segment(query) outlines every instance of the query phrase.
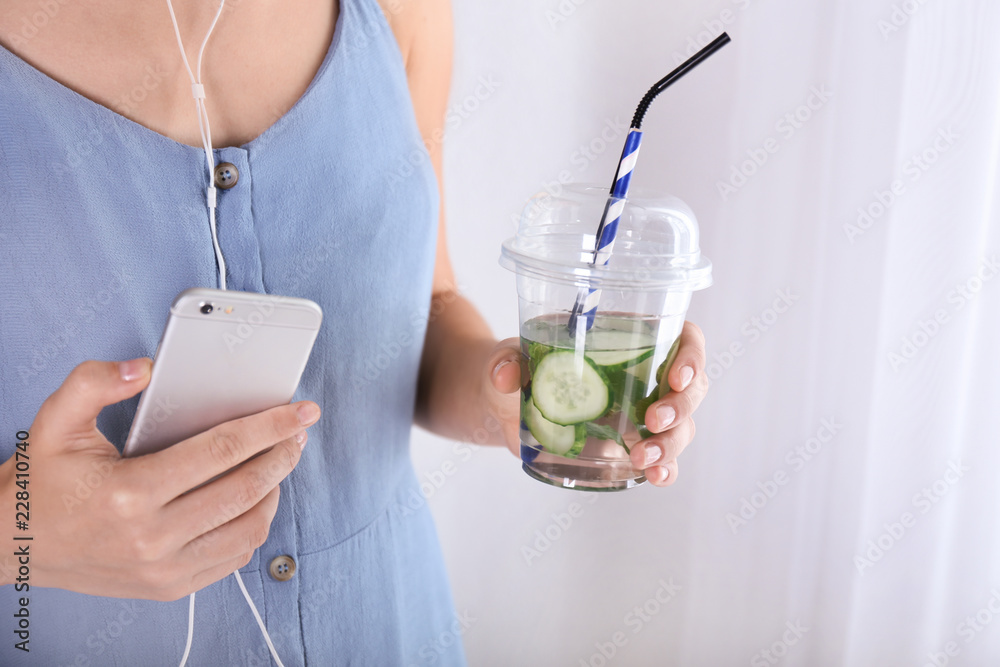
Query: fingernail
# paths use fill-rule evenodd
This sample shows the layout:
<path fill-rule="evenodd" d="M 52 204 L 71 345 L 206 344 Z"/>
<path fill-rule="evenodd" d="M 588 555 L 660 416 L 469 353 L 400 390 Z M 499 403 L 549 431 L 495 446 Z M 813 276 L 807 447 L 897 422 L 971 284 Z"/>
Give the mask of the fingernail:
<path fill-rule="evenodd" d="M 689 385 L 694 376 L 694 369 L 690 366 L 685 366 L 681 369 L 680 374 L 681 385 L 680 390 L 683 391 Z"/>
<path fill-rule="evenodd" d="M 496 380 L 501 370 L 505 367 L 514 361 L 510 359 L 506 359 L 497 365 L 494 369 L 492 373 L 491 379 L 494 384 L 496 383 Z"/>
<path fill-rule="evenodd" d="M 300 450 L 304 448 L 307 437 L 307 435 L 305 431 L 297 433 L 294 437 L 296 442 L 300 445 Z"/>
<path fill-rule="evenodd" d="M 320 409 L 313 403 L 305 403 L 297 409 L 298 419 L 301 425 L 308 426 L 316 422 L 320 415 Z"/>
<path fill-rule="evenodd" d="M 130 382 L 140 378 L 144 376 L 146 371 L 146 361 L 142 358 L 119 362 L 119 368 L 120 376 L 123 381 Z"/>
<path fill-rule="evenodd" d="M 659 431 L 662 431 L 668 427 L 674 420 L 676 416 L 674 408 L 668 405 L 661 405 L 656 408 L 656 415 L 658 423 Z"/>
<path fill-rule="evenodd" d="M 658 446 L 654 445 L 647 445 L 645 449 L 645 458 L 644 465 L 648 466 L 661 458 L 662 452 Z"/>

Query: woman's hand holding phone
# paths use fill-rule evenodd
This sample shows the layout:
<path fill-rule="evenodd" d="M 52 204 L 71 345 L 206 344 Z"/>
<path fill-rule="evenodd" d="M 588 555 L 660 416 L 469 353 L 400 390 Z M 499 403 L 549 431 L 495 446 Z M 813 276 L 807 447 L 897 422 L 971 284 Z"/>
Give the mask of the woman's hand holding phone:
<path fill-rule="evenodd" d="M 224 423 L 156 453 L 124 459 L 95 426 L 100 409 L 134 396 L 149 384 L 151 361 L 146 358 L 122 362 L 87 361 L 77 366 L 41 407 L 30 430 L 31 584 L 111 597 L 174 601 L 223 578 L 248 563 L 254 550 L 266 540 L 278 503 L 279 483 L 295 468 L 306 441 L 305 428 L 319 420 L 320 408 L 309 400 L 282 406 Z M 13 457 L 0 466 L 0 507 L 6 516 L 14 517 L 15 474 Z M 0 584 L 13 583 L 17 572 L 16 558 L 5 555 L 0 566 Z M 184 493 L 240 464 L 236 469 L 191 492 Z"/>

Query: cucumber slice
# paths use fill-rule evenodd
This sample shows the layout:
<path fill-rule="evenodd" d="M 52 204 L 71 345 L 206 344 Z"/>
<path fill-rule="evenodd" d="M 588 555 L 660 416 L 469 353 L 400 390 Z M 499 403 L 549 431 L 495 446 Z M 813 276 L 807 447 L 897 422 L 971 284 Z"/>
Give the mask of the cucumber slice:
<path fill-rule="evenodd" d="M 640 361 L 650 356 L 655 345 L 655 339 L 647 334 L 635 331 L 607 330 L 594 330 L 587 335 L 586 344 L 588 354 L 598 365 L 617 365 Z"/>
<path fill-rule="evenodd" d="M 552 346 L 537 342 L 530 342 L 528 347 L 529 367 L 529 377 L 533 377 L 538 365 L 543 358 L 556 349 Z"/>
<path fill-rule="evenodd" d="M 591 360 L 584 357 L 582 367 L 573 351 L 553 351 L 546 355 L 539 364 L 532 379 L 532 401 L 545 419 L 559 425 L 569 425 L 598 419 L 605 414 L 610 407 L 612 397 L 605 377 Z"/>
<path fill-rule="evenodd" d="M 642 335 L 652 335 L 654 332 L 649 322 L 633 317 L 626 317 L 610 316 L 599 313 L 595 321 L 594 327 L 594 331 L 601 332 L 623 332 L 633 335 L 637 334 Z"/>
<path fill-rule="evenodd" d="M 551 453 L 569 458 L 576 458 L 582 450 L 586 440 L 586 428 L 581 424 L 564 426 L 547 421 L 531 400 L 525 403 L 525 420 L 532 435 L 545 450 Z"/>
<path fill-rule="evenodd" d="M 644 350 L 629 349 L 623 350 L 601 350 L 587 351 L 585 354 L 599 366 L 630 366 L 638 363 L 652 356 L 653 352 L 653 348 L 651 347 Z"/>

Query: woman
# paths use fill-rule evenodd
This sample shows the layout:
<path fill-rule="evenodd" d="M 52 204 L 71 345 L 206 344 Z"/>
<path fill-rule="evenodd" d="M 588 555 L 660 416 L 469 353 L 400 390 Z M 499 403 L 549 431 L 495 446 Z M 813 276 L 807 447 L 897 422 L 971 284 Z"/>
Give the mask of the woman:
<path fill-rule="evenodd" d="M 167 7 L 159 3 L 11 0 L 0 11 L 0 231 L 6 253 L 0 269 L 2 382 L 0 497 L 5 525 L 13 525 L 17 491 L 30 492 L 30 552 L 27 581 L 13 548 L 4 548 L 3 609 L 30 609 L 26 646 L 3 642 L 2 664 L 173 664 L 184 652 L 190 593 L 198 592 L 190 657 L 192 664 L 268 664 L 269 652 L 231 574 L 238 569 L 284 664 L 461 664 L 462 647 L 435 641 L 457 623 L 430 513 L 402 504 L 418 486 L 408 452 L 411 423 L 455 439 L 486 431 L 495 444 L 517 449 L 518 342 L 495 341 L 476 309 L 455 291 L 439 201 L 442 132 L 451 64 L 451 17 L 446 1 L 237 0 L 227 4 L 206 47 L 202 71 L 216 164 L 218 242 L 226 262 L 228 288 L 310 298 L 322 306 L 326 318 L 294 403 L 218 427 L 156 454 L 124 460 L 119 455 L 172 298 L 185 287 L 217 285 L 216 260 L 205 199 L 206 165 L 197 117 Z M 677 390 L 651 407 L 646 421 L 658 434 L 632 450 L 633 461 L 656 486 L 676 480 L 676 458 L 695 433 L 691 415 L 706 392 L 703 341 L 696 327 L 687 324 L 668 382 Z M 177 27 L 192 66 L 217 4 L 177 0 Z M 13 456 L 19 430 L 29 430 L 30 478 L 18 487 Z M 387 370 L 374 374 L 366 362 L 386 349 L 400 350 Z M 182 497 L 182 492 L 263 451 L 240 469 Z"/>

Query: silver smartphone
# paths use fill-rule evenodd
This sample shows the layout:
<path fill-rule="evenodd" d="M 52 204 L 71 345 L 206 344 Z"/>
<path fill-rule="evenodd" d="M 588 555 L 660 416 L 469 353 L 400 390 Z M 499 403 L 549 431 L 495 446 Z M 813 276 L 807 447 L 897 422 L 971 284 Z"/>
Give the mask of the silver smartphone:
<path fill-rule="evenodd" d="M 122 453 L 127 457 L 155 452 L 230 420 L 250 415 L 291 401 L 307 363 L 322 321 L 322 310 L 311 300 L 266 294 L 198 288 L 182 291 L 172 303 L 168 320 L 155 355 L 150 382 L 142 395 Z"/>

